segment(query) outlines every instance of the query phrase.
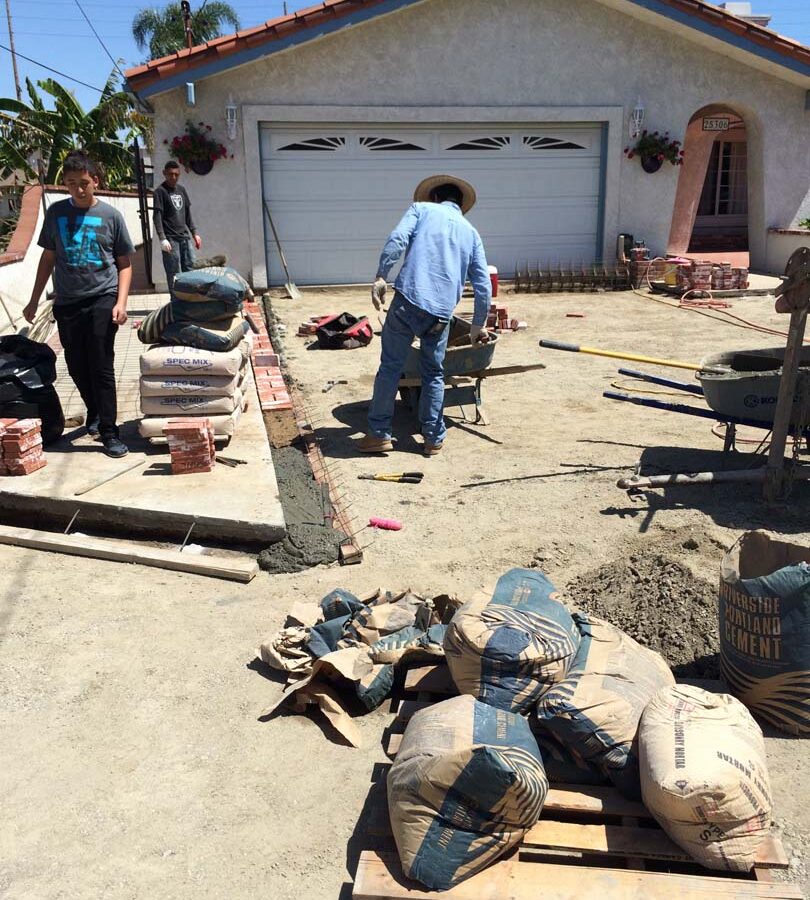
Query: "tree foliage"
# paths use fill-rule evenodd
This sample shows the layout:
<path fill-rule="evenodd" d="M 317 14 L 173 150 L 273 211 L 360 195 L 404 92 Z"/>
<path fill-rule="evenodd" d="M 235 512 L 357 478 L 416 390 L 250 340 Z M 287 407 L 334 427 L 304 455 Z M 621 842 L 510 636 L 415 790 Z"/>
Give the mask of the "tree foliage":
<path fill-rule="evenodd" d="M 136 44 L 141 51 L 149 50 L 150 60 L 166 56 L 186 47 L 184 22 L 180 2 L 170 2 L 163 8 L 152 7 L 143 9 L 136 14 L 132 24 L 132 33 Z M 223 35 L 223 26 L 228 25 L 235 31 L 241 26 L 235 9 L 228 3 L 217 0 L 206 2 L 195 12 L 191 12 L 191 24 L 194 44 L 199 44 Z"/>
<path fill-rule="evenodd" d="M 29 103 L 10 98 L 0 98 L 0 119 L 4 124 L 0 141 L 0 176 L 5 177 L 21 170 L 30 181 L 38 180 L 37 161 L 42 160 L 46 184 L 55 184 L 60 181 L 63 161 L 71 150 L 82 149 L 102 166 L 104 187 L 115 189 L 132 184 L 132 162 L 128 143 L 142 130 L 133 116 L 129 97 L 118 89 L 117 73 L 112 73 L 106 83 L 96 107 L 86 113 L 72 93 L 52 78 L 40 81 L 35 85 L 26 78 Z M 47 106 L 40 91 L 50 96 L 53 102 Z"/>

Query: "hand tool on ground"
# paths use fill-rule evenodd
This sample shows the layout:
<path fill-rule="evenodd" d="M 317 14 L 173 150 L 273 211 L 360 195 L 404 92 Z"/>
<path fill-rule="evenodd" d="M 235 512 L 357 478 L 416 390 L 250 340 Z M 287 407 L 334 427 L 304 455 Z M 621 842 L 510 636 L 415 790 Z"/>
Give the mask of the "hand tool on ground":
<path fill-rule="evenodd" d="M 417 484 L 421 482 L 424 476 L 424 472 L 406 472 L 402 473 L 397 473 L 389 474 L 385 473 L 375 474 L 364 474 L 358 475 L 358 479 L 405 483 L 413 483 Z"/>
<path fill-rule="evenodd" d="M 284 255 L 280 240 L 266 200 L 263 200 L 263 204 L 266 215 L 269 222 L 287 280 L 285 284 L 285 289 L 289 297 L 294 300 L 298 300 L 302 299 L 302 294 L 291 278 L 286 259 Z"/>
<path fill-rule="evenodd" d="M 322 390 L 323 393 L 330 391 L 335 385 L 344 384 L 349 384 L 348 380 L 344 379 L 338 380 L 328 380 Z"/>
<path fill-rule="evenodd" d="M 247 464 L 249 461 L 239 458 L 234 458 L 220 455 L 216 455 L 215 460 L 229 467 L 236 467 L 240 465 Z"/>
<path fill-rule="evenodd" d="M 605 350 L 597 348 L 545 339 L 539 340 L 539 346 L 544 348 L 627 360 L 644 363 L 721 374 L 727 374 L 729 369 L 720 367 L 702 366 L 700 364 L 677 360 L 652 357 L 618 351 Z"/>

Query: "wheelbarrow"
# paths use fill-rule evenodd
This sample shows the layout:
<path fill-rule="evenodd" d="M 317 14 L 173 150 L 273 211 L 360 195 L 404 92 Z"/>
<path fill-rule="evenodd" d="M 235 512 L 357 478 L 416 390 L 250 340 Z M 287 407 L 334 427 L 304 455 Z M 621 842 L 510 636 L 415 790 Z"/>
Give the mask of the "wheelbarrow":
<path fill-rule="evenodd" d="M 491 331 L 489 342 L 472 344 L 470 338 L 470 322 L 455 316 L 451 320 L 447 349 L 444 362 L 445 406 L 455 405 L 460 407 L 475 406 L 475 419 L 469 420 L 464 412 L 464 420 L 477 425 L 488 425 L 488 420 L 483 411 L 482 394 L 482 382 L 490 377 L 520 373 L 536 369 L 546 369 L 545 363 L 497 367 L 490 367 L 500 337 Z M 415 413 L 418 409 L 421 387 L 420 350 L 416 345 L 411 347 L 399 385 L 400 398 Z"/>

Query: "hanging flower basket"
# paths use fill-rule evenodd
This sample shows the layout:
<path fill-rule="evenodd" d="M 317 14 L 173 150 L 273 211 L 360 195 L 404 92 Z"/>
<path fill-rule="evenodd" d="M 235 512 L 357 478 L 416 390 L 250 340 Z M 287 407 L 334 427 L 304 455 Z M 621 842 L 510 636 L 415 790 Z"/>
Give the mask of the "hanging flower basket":
<path fill-rule="evenodd" d="M 215 161 L 228 156 L 227 149 L 210 135 L 212 127 L 201 122 L 196 125 L 190 121 L 186 121 L 185 134 L 173 137 L 170 142 L 164 139 L 164 144 L 168 144 L 173 157 L 182 164 L 187 172 L 190 170 L 200 175 L 208 174 L 213 167 Z"/>
<path fill-rule="evenodd" d="M 625 154 L 629 160 L 639 156 L 644 172 L 655 173 L 660 169 L 666 160 L 674 166 L 679 166 L 683 165 L 685 154 L 680 141 L 671 138 L 668 132 L 660 133 L 656 131 L 651 133 L 645 130 L 634 146 L 625 148 Z"/>

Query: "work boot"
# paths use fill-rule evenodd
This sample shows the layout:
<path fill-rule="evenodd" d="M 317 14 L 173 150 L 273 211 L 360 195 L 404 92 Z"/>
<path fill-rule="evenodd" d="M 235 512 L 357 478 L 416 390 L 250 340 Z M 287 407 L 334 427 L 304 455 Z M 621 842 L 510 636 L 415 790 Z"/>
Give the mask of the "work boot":
<path fill-rule="evenodd" d="M 127 446 L 117 437 L 111 436 L 103 439 L 103 449 L 105 454 L 112 458 L 120 458 L 128 454 L 129 450 Z"/>
<path fill-rule="evenodd" d="M 433 443 L 426 441 L 423 444 L 423 456 L 428 457 L 438 455 L 441 451 L 443 447 L 443 442 Z"/>
<path fill-rule="evenodd" d="M 359 452 L 371 454 L 392 452 L 394 448 L 391 439 L 384 438 L 380 438 L 372 434 L 366 434 L 362 439 L 357 442 L 356 447 Z"/>
<path fill-rule="evenodd" d="M 100 419 L 98 415 L 88 413 L 85 426 L 86 428 L 87 434 L 96 439 L 100 436 Z"/>

